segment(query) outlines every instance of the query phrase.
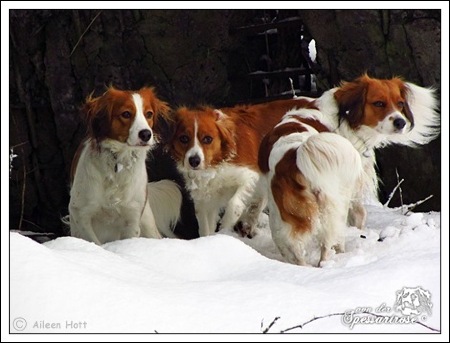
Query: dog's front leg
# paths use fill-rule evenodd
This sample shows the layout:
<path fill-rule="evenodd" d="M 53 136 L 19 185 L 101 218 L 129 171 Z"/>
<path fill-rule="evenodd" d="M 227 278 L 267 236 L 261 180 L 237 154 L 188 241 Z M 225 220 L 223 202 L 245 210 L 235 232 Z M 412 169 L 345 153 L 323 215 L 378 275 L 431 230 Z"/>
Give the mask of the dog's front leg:
<path fill-rule="evenodd" d="M 71 235 L 78 238 L 81 238 L 88 241 L 93 242 L 98 245 L 102 245 L 102 244 L 95 233 L 92 224 L 92 218 L 97 209 L 93 209 L 92 211 L 86 211 L 86 209 L 83 210 L 83 213 L 75 206 L 72 203 L 69 208 L 70 214 L 70 223 Z"/>
<path fill-rule="evenodd" d="M 125 224 L 124 228 L 121 232 L 121 239 L 125 239 L 130 238 L 139 237 L 140 233 L 141 211 L 143 210 L 136 204 L 132 204 L 124 210 L 123 209 L 122 214 Z"/>
<path fill-rule="evenodd" d="M 223 229 L 233 229 L 233 228 L 244 211 L 245 207 L 245 203 L 244 200 L 245 196 L 248 192 L 247 187 L 239 187 L 235 194 L 233 196 L 228 202 L 221 223 L 220 228 Z"/>
<path fill-rule="evenodd" d="M 354 226 L 358 228 L 359 229 L 364 229 L 366 221 L 367 216 L 367 212 L 362 202 L 357 200 L 356 201 L 352 201 L 348 214 L 348 223 L 350 226 Z"/>
<path fill-rule="evenodd" d="M 239 219 L 238 223 L 234 226 L 234 230 L 241 234 L 241 236 L 246 237 L 252 238 L 256 233 L 256 228 L 260 214 L 266 206 L 268 201 L 267 194 L 267 187 L 265 181 L 263 177 L 261 177 L 255 188 L 255 190 L 249 203 L 245 210 Z"/>
<path fill-rule="evenodd" d="M 199 227 L 199 237 L 207 236 L 215 232 L 215 226 L 217 219 L 217 209 L 213 209 L 204 202 L 195 201 L 194 206 L 195 204 L 195 212 Z"/>

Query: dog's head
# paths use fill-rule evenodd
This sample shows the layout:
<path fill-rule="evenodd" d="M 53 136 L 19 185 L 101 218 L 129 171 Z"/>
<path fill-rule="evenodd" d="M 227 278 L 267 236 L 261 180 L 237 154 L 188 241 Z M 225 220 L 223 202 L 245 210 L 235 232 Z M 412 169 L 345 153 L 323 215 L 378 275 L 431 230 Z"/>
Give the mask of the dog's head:
<path fill-rule="evenodd" d="M 119 90 L 113 87 L 109 87 L 103 95 L 94 98 L 92 95 L 87 98 L 83 109 L 88 123 L 88 133 L 91 138 L 98 142 L 107 139 L 115 140 L 133 147 L 151 147 L 155 142 L 152 128 L 159 119 L 168 115 L 169 107 L 166 103 L 158 99 L 153 88 L 145 87 L 137 91 L 127 91 Z"/>
<path fill-rule="evenodd" d="M 235 151 L 236 147 L 234 136 L 234 132 L 233 123 L 228 116 L 219 110 L 216 110 L 209 107 L 203 107 L 196 109 L 190 109 L 182 107 L 173 112 L 172 118 L 174 123 L 173 135 L 169 144 L 170 153 L 177 162 L 180 167 L 187 170 L 200 170 L 215 166 L 229 159 Z"/>
<path fill-rule="evenodd" d="M 413 129 L 414 125 L 414 117 L 409 102 L 410 94 L 410 90 L 407 84 L 399 78 L 385 79 L 377 79 L 371 78 L 367 75 L 364 75 L 351 82 L 344 82 L 337 90 L 334 95 L 339 107 L 339 122 L 346 121 L 351 128 L 355 130 L 362 126 L 367 126 L 384 135 L 401 134 Z"/>

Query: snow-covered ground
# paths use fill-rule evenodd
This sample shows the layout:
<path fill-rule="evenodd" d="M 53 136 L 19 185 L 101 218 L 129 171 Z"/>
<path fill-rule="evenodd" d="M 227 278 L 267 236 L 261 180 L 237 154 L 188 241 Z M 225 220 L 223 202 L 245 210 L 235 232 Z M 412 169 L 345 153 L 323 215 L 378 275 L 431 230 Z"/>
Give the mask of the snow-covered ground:
<path fill-rule="evenodd" d="M 143 333 L 259 333 L 267 329 L 275 318 L 280 317 L 267 332 L 276 333 L 306 322 L 315 317 L 347 312 L 346 316 L 336 315 L 316 320 L 288 332 L 299 333 L 350 333 L 373 332 L 433 333 L 430 329 L 418 324 L 394 324 L 360 323 L 366 320 L 408 320 L 407 310 L 418 313 L 417 319 L 436 330 L 441 330 L 440 311 L 440 213 L 401 215 L 399 211 L 370 205 L 368 227 L 365 231 L 348 228 L 346 253 L 334 255 L 322 268 L 301 267 L 285 263 L 271 240 L 265 213 L 260 216 L 260 233 L 252 239 L 242 238 L 233 233 L 216 235 L 189 241 L 170 239 L 159 240 L 139 238 L 108 243 L 100 247 L 76 238 L 66 237 L 40 244 L 17 233 L 10 233 L 10 333 L 113 333 L 118 332 Z M 401 311 L 395 305 L 397 292 L 405 308 Z M 384 318 L 359 313 L 367 310 Z M 415 296 L 419 296 L 426 305 L 420 307 Z M 408 306 L 406 299 L 414 304 Z"/>

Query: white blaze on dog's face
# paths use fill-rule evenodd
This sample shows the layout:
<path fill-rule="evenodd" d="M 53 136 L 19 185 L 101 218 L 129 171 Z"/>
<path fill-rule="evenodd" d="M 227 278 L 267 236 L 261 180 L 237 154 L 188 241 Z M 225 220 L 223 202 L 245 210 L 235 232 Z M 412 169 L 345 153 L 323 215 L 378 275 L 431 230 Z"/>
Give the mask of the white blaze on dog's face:
<path fill-rule="evenodd" d="M 228 144 L 229 136 L 225 131 L 224 124 L 226 117 L 223 113 L 219 113 L 213 109 L 207 108 L 197 110 L 184 108 L 179 109 L 174 113 L 177 124 L 176 129 L 171 145 L 171 154 L 177 161 L 180 166 L 188 170 L 202 170 L 216 165 L 226 159 L 230 144 Z"/>
<path fill-rule="evenodd" d="M 147 111 L 145 115 L 144 114 L 145 109 L 144 106 L 144 102 L 142 96 L 137 93 L 132 94 L 132 98 L 134 105 L 134 119 L 132 120 L 127 141 L 126 140 L 127 144 L 131 146 L 146 145 L 152 146 L 154 143 L 153 133 L 150 127 L 148 120 L 152 121 L 153 113 L 152 111 Z"/>
<path fill-rule="evenodd" d="M 135 92 L 118 90 L 111 87 L 101 96 L 97 98 L 88 98 L 86 105 L 86 112 L 90 123 L 89 128 L 91 136 L 98 141 L 108 138 L 124 143 L 130 146 L 137 146 L 150 147 L 154 145 L 155 141 L 152 129 L 154 125 L 157 115 L 167 115 L 169 108 L 166 103 L 159 100 L 154 93 L 152 88 L 143 88 Z"/>
<path fill-rule="evenodd" d="M 205 158 L 202 147 L 199 140 L 198 129 L 198 120 L 196 117 L 194 120 L 194 131 L 192 136 L 193 138 L 192 142 L 193 144 L 191 148 L 186 152 L 183 163 L 185 168 L 198 169 L 204 169 L 205 165 Z"/>

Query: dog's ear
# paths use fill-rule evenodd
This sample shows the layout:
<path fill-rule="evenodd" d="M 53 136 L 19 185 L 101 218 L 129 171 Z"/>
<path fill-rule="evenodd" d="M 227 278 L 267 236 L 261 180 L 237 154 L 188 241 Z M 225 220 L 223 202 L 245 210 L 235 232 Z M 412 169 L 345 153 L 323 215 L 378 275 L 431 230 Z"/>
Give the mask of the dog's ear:
<path fill-rule="evenodd" d="M 391 80 L 396 83 L 400 90 L 400 93 L 403 99 L 405 99 L 404 105 L 402 110 L 402 114 L 407 118 L 410 123 L 410 129 L 411 131 L 414 127 L 414 116 L 411 110 L 411 107 L 409 103 L 412 96 L 412 92 L 402 79 L 398 77 L 396 77 Z"/>
<path fill-rule="evenodd" d="M 358 128 L 362 124 L 364 116 L 364 109 L 366 100 L 366 96 L 368 84 L 366 78 L 368 77 L 365 75 L 353 81 L 342 83 L 334 95 L 336 101 L 337 101 L 339 109 L 338 115 L 340 124 L 343 121 L 347 121 L 350 127 L 354 129 Z"/>
<path fill-rule="evenodd" d="M 161 118 L 168 120 L 169 118 L 169 114 L 171 110 L 169 104 L 157 98 L 155 98 L 154 104 L 156 112 L 158 117 L 156 118 L 157 120 Z"/>
<path fill-rule="evenodd" d="M 170 106 L 165 102 L 156 98 L 153 105 L 155 109 L 154 130 L 159 137 L 159 140 L 162 145 L 166 145 L 169 139 L 174 133 L 172 131 L 174 126 L 172 122 L 171 115 L 170 117 L 171 110 Z"/>
<path fill-rule="evenodd" d="M 87 97 L 85 103 L 82 108 L 83 113 L 87 124 L 87 130 L 90 137 L 95 139 L 98 141 L 108 136 L 110 125 L 109 126 L 110 118 L 110 110 L 108 107 L 108 102 L 106 99 L 110 91 L 110 90 L 114 90 L 111 86 L 104 94 L 98 97 L 94 98 L 92 93 Z"/>
<path fill-rule="evenodd" d="M 139 90 L 140 94 L 141 92 L 146 98 L 150 99 L 150 103 L 152 108 L 154 112 L 154 118 L 153 116 L 154 125 L 158 125 L 159 120 L 165 121 L 169 119 L 170 107 L 166 102 L 158 98 L 157 94 L 154 87 L 144 87 Z"/>
<path fill-rule="evenodd" d="M 222 156 L 224 160 L 232 157 L 236 153 L 237 149 L 236 142 L 234 134 L 234 123 L 230 119 L 225 113 L 217 109 L 213 111 L 216 116 L 216 122 L 219 133 L 221 137 L 221 144 Z"/>
<path fill-rule="evenodd" d="M 153 87 L 148 87 L 144 89 L 152 94 L 151 95 L 151 103 L 153 108 L 155 112 L 155 123 L 156 123 L 161 119 L 165 120 L 169 120 L 169 114 L 171 110 L 171 109 L 168 103 L 158 98 L 158 97 Z"/>
<path fill-rule="evenodd" d="M 159 137 L 159 142 L 163 148 L 164 153 L 168 153 L 170 150 L 172 145 L 175 138 L 175 135 L 177 131 L 179 123 L 179 116 L 177 111 L 169 108 L 168 112 L 164 116 L 159 118 L 155 124 L 155 131 Z"/>
<path fill-rule="evenodd" d="M 172 138 L 175 132 L 175 126 L 172 118 L 170 106 L 165 102 L 155 98 L 152 105 L 155 110 L 155 114 L 153 128 L 155 132 L 159 139 L 159 143 L 164 147 L 164 151 L 166 151 L 165 147 Z"/>

